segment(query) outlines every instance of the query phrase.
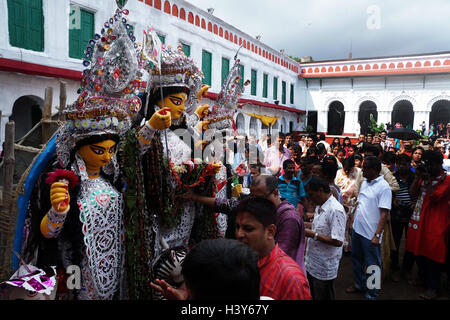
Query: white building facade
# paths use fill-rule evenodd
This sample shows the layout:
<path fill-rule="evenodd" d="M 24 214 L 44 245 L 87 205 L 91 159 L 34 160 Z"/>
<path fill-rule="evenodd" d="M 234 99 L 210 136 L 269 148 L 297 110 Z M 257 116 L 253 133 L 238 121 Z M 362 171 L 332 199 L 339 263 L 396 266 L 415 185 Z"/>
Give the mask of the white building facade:
<path fill-rule="evenodd" d="M 311 115 L 317 112 L 317 118 L 310 116 L 310 124 L 317 127 L 317 132 L 326 132 L 330 134 L 339 134 L 350 135 L 356 131 L 357 123 L 359 119 L 363 128 L 367 124 L 368 116 L 371 112 L 378 123 L 394 123 L 399 122 L 414 129 L 419 129 L 423 120 L 427 127 L 432 123 L 442 123 L 447 124 L 450 120 L 450 53 L 446 53 L 393 57 L 313 62 L 301 64 L 301 71 L 299 77 L 306 82 L 308 96 L 305 107 Z"/>
<path fill-rule="evenodd" d="M 205 103 L 212 104 L 220 91 L 222 82 L 232 65 L 237 51 L 243 70 L 243 78 L 251 81 L 241 98 L 235 120 L 239 131 L 247 133 L 251 132 L 259 137 L 264 129 L 268 129 L 256 115 L 278 118 L 271 128 L 285 132 L 305 131 L 308 123 L 318 132 L 351 135 L 355 133 L 358 118 L 363 120 L 372 112 L 379 122 L 391 122 L 392 114 L 401 115 L 412 108 L 413 114 L 411 122 L 415 129 L 423 120 L 427 124 L 438 115 L 446 119 L 450 109 L 450 53 L 411 56 L 299 63 L 260 41 L 256 34 L 251 36 L 209 13 L 183 0 L 129 0 L 126 8 L 131 12 L 126 18 L 134 30 L 137 42 L 141 42 L 143 30 L 150 26 L 154 28 L 165 44 L 175 47 L 182 43 L 184 52 L 191 56 L 205 74 L 205 83 L 211 86 Z M 83 51 L 89 39 L 103 28 L 105 22 L 115 13 L 116 3 L 112 0 L 6 0 L 0 2 L 0 108 L 2 112 L 2 123 L 0 127 L 0 140 L 4 141 L 4 124 L 10 119 L 16 120 L 16 140 L 24 135 L 41 117 L 46 87 L 53 86 L 53 106 L 58 105 L 60 80 L 67 82 L 67 103 L 72 103 L 76 99 L 82 73 Z"/>
<path fill-rule="evenodd" d="M 181 43 L 185 52 L 193 59 L 206 75 L 204 83 L 211 86 L 205 103 L 213 103 L 215 98 L 220 91 L 223 78 L 234 63 L 234 58 L 239 49 L 238 59 L 243 67 L 244 80 L 251 80 L 251 85 L 247 86 L 240 102 L 242 106 L 236 114 L 236 123 L 240 132 L 249 132 L 250 128 L 260 136 L 263 125 L 260 120 L 248 114 L 256 114 L 280 118 L 273 126 L 283 132 L 301 130 L 305 119 L 305 111 L 301 108 L 302 102 L 300 98 L 302 89 L 297 76 L 300 71 L 299 64 L 282 53 L 269 47 L 254 37 L 239 30 L 205 11 L 198 8 L 185 1 L 130 0 L 125 8 L 130 11 L 127 23 L 133 26 L 137 41 L 141 43 L 143 31 L 149 26 L 154 28 L 166 46 L 176 47 Z M 77 97 L 77 91 L 81 78 L 83 56 L 80 54 L 90 38 L 78 36 L 71 30 L 81 28 L 81 34 L 92 32 L 91 38 L 102 29 L 104 23 L 115 13 L 116 3 L 112 0 L 7 0 L 1 2 L 2 15 L 0 39 L 0 96 L 3 124 L 10 119 L 16 120 L 16 139 L 26 133 L 39 118 L 39 113 L 43 107 L 45 87 L 53 86 L 53 105 L 58 105 L 59 89 L 59 79 L 67 82 L 67 103 L 72 103 Z M 20 10 L 31 11 L 39 21 L 33 25 L 21 21 Z M 25 27 L 26 37 L 41 38 L 41 44 L 30 44 L 19 35 Z M 1 133 L 2 142 L 4 138 L 4 124 Z M 17 8 L 18 4 L 23 4 L 25 8 Z M 13 20 L 18 20 L 18 28 Z M 31 2 L 35 8 L 29 8 Z"/>

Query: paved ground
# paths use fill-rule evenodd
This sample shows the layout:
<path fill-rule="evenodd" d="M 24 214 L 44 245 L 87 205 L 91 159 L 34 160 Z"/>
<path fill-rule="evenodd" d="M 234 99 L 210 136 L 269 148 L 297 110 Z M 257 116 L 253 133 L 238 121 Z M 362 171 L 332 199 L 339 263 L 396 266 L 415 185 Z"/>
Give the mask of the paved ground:
<path fill-rule="evenodd" d="M 421 286 L 413 286 L 408 283 L 406 277 L 401 277 L 398 283 L 393 282 L 388 276 L 381 284 L 380 300 L 420 300 L 419 295 L 425 291 L 425 288 Z M 353 284 L 353 273 L 352 269 L 351 256 L 344 254 L 341 260 L 338 276 L 335 283 L 336 296 L 336 300 L 363 300 L 364 298 L 363 294 L 358 293 L 350 294 L 345 292 L 346 288 Z M 442 273 L 441 278 L 442 282 L 440 296 L 435 300 L 450 300 L 450 289 L 447 284 L 447 274 Z M 404 243 L 404 239 L 403 239 L 400 250 L 400 257 L 403 257 Z M 417 266 L 415 265 L 413 270 L 414 274 L 417 274 Z"/>

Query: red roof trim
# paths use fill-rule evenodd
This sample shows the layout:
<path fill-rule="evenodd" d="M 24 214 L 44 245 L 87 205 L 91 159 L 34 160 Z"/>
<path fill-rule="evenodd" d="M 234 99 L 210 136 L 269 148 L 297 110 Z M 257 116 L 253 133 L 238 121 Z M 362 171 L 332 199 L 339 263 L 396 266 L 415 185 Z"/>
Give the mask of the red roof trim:
<path fill-rule="evenodd" d="M 420 69 L 416 68 L 410 68 L 406 69 L 404 68 L 400 70 L 390 69 L 389 71 L 385 70 L 379 70 L 375 69 L 369 70 L 365 72 L 344 72 L 324 73 L 326 72 L 320 73 L 321 72 L 313 73 L 307 73 L 309 74 L 303 73 L 299 74 L 298 77 L 305 78 L 311 78 L 334 77 L 364 76 L 388 75 L 411 74 L 418 74 L 441 73 L 450 73 L 450 66 L 443 67 L 421 68 Z"/>
<path fill-rule="evenodd" d="M 82 77 L 82 72 L 74 70 L 62 68 L 53 67 L 37 64 L 21 61 L 3 58 L 0 58 L 0 71 L 15 72 L 27 74 L 32 75 L 37 75 L 56 78 L 62 78 L 81 81 Z"/>
<path fill-rule="evenodd" d="M 297 113 L 302 114 L 306 114 L 306 111 L 288 107 L 259 101 L 251 99 L 244 99 L 242 98 L 237 101 L 240 103 L 247 103 L 265 107 L 283 110 Z M 208 92 L 205 97 L 215 101 L 217 98 L 218 94 L 216 93 Z"/>

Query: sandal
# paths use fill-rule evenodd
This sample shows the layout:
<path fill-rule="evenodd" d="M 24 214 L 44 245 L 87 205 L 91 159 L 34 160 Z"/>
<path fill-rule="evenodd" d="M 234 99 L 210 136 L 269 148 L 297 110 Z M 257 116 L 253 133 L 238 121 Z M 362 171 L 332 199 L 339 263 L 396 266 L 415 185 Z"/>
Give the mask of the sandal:
<path fill-rule="evenodd" d="M 357 293 L 363 292 L 357 288 L 353 285 L 352 285 L 346 289 L 345 292 L 350 294 Z"/>
<path fill-rule="evenodd" d="M 420 298 L 426 300 L 434 300 L 438 295 L 438 294 L 435 290 L 429 289 L 423 293 L 419 295 Z"/>

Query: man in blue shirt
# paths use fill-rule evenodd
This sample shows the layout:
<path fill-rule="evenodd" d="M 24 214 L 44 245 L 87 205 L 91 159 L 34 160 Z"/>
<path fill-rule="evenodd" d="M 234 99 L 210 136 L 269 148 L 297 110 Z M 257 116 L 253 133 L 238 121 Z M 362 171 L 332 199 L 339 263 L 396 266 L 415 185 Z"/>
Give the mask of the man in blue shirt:
<path fill-rule="evenodd" d="M 280 194 L 280 198 L 287 201 L 292 204 L 296 208 L 298 208 L 298 203 L 304 203 L 306 194 L 304 189 L 303 182 L 295 177 L 295 163 L 289 159 L 284 161 L 283 165 L 284 173 L 278 180 L 278 187 Z"/>

